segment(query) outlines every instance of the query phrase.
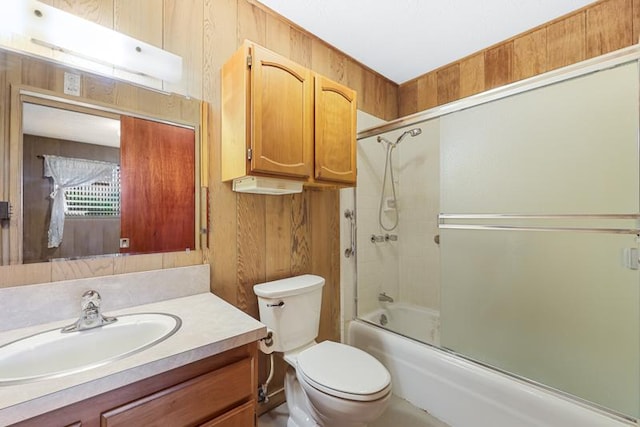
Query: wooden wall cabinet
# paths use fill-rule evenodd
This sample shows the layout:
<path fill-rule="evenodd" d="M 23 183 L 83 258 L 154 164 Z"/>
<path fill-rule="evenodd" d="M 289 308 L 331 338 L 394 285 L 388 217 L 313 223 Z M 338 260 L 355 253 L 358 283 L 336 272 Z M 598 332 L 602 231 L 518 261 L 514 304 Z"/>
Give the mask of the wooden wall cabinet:
<path fill-rule="evenodd" d="M 354 185 L 356 180 L 356 92 L 332 81 L 256 44 L 246 41 L 222 68 L 222 180 L 226 181 L 250 175 L 297 179 L 311 185 L 336 184 L 344 186 Z"/>
<path fill-rule="evenodd" d="M 356 135 L 356 92 L 325 77 L 316 74 L 315 82 L 315 179 L 319 181 L 331 181 L 356 185 L 356 154 L 357 150 Z"/>
<path fill-rule="evenodd" d="M 133 426 L 170 426 L 246 427 L 255 425 L 255 415 L 257 383 L 257 345 L 252 343 L 167 372 L 150 378 L 39 416 L 14 425 L 19 426 L 66 426 L 70 425 L 104 427 Z"/>

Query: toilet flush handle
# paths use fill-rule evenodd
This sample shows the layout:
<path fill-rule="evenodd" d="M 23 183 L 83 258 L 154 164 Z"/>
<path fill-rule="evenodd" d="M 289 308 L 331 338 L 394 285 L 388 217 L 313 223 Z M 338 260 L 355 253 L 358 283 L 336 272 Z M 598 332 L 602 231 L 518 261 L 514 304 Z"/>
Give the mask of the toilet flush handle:
<path fill-rule="evenodd" d="M 267 304 L 267 307 L 283 307 L 285 305 L 284 301 L 279 301 L 278 303 L 274 304 Z"/>

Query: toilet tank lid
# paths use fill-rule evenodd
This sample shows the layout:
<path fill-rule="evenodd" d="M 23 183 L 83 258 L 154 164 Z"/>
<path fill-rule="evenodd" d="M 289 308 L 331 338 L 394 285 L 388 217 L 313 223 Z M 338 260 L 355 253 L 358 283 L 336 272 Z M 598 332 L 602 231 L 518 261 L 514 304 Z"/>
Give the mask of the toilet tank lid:
<path fill-rule="evenodd" d="M 325 282 L 324 278 L 316 275 L 306 274 L 307 275 L 296 276 L 278 280 L 255 285 L 253 288 L 256 295 L 265 298 L 278 298 L 310 292 L 323 286 Z"/>

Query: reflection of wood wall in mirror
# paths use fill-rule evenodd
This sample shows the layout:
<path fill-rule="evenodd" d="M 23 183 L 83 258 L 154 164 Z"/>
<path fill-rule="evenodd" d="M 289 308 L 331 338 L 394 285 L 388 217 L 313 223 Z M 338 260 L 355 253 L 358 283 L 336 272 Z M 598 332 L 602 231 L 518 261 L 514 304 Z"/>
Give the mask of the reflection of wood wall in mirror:
<path fill-rule="evenodd" d="M 124 116 L 121 119 L 121 180 L 122 184 L 121 205 L 121 236 L 129 239 L 129 248 L 121 251 L 133 253 L 141 253 L 195 249 L 195 159 L 194 130 L 186 128 Z"/>
<path fill-rule="evenodd" d="M 87 256 L 118 253 L 120 230 L 120 217 L 110 217 L 66 218 L 62 244 L 57 248 L 47 248 L 47 232 L 50 218 L 51 200 L 49 196 L 52 190 L 51 180 L 43 176 L 43 162 L 42 155 L 50 155 L 106 161 L 118 164 L 120 160 L 119 148 L 117 148 L 30 135 L 23 135 L 23 204 L 25 208 L 23 214 L 23 263 L 42 262 L 57 258 L 83 257 Z"/>

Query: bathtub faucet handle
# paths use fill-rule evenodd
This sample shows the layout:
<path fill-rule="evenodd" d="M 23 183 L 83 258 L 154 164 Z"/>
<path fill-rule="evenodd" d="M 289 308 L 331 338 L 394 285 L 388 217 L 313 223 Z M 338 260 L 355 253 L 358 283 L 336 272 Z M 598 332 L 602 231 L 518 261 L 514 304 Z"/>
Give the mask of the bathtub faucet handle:
<path fill-rule="evenodd" d="M 371 243 L 380 243 L 385 241 L 385 237 L 382 235 L 376 235 L 372 234 L 370 238 Z"/>

